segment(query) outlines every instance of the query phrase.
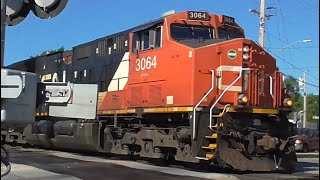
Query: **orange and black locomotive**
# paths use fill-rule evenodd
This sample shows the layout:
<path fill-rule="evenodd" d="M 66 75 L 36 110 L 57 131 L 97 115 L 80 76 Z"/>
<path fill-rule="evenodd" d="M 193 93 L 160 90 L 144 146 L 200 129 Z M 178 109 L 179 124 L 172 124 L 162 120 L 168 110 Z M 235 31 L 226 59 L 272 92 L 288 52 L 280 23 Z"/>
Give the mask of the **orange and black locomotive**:
<path fill-rule="evenodd" d="M 98 93 L 96 117 L 92 119 L 66 118 L 48 116 L 49 106 L 41 100 L 44 93 L 38 93 L 37 103 L 36 122 L 26 127 L 21 134 L 13 134 L 2 130 L 2 141 L 17 142 L 56 148 L 97 151 L 106 153 L 188 162 L 227 165 L 241 171 L 265 171 L 280 170 L 291 171 L 296 158 L 293 144 L 290 140 L 291 126 L 286 116 L 291 110 L 292 102 L 283 84 L 283 74 L 277 70 L 276 60 L 255 42 L 245 38 L 244 30 L 237 24 L 234 18 L 228 16 L 211 14 L 201 11 L 177 12 L 165 13 L 161 18 L 118 33 L 76 46 L 72 50 L 53 53 L 12 64 L 11 68 L 30 71 L 36 73 L 41 83 L 52 82 L 66 82 L 98 85 Z"/>

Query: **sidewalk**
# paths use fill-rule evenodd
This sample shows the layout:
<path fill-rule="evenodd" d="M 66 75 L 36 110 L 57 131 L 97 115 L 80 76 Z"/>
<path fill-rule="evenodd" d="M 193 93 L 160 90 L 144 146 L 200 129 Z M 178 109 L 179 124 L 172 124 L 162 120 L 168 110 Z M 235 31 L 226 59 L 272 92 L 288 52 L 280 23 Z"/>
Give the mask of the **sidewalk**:
<path fill-rule="evenodd" d="M 11 163 L 11 172 L 7 175 L 1 178 L 3 180 L 49 180 L 79 180 L 78 178 L 71 176 L 60 174 L 54 173 L 40 169 L 36 168 L 32 166 Z M 4 170 L 2 166 L 1 171 L 1 172 Z"/>

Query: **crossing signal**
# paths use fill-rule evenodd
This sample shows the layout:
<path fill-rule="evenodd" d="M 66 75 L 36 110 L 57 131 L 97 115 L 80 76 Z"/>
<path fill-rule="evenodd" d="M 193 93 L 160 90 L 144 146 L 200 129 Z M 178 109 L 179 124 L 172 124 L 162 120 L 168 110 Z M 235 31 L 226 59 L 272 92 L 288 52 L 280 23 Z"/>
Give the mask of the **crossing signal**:
<path fill-rule="evenodd" d="M 54 17 L 61 13 L 64 8 L 65 8 L 68 1 L 69 0 L 27 0 L 29 1 L 23 0 L 7 0 L 6 15 L 6 25 L 11 26 L 17 25 L 25 19 L 31 10 L 35 15 L 36 16 L 42 19 L 49 19 Z"/>
<path fill-rule="evenodd" d="M 7 1 L 6 14 L 6 25 L 11 26 L 17 25 L 25 19 L 29 13 L 30 9 L 30 4 L 25 2 L 24 0 L 9 0 Z"/>
<path fill-rule="evenodd" d="M 58 15 L 65 7 L 68 1 L 69 0 L 33 0 L 34 3 L 33 4 L 31 7 L 34 14 L 38 17 L 44 19 L 49 19 L 54 17 Z"/>

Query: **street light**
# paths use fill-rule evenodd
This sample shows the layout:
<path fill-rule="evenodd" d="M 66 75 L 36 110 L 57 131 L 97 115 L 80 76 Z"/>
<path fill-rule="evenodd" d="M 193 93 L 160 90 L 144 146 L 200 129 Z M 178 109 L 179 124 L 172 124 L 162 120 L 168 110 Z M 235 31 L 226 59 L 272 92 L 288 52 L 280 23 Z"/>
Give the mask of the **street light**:
<path fill-rule="evenodd" d="M 306 40 L 302 40 L 296 41 L 292 43 L 288 44 L 288 45 L 281 48 L 276 51 L 271 53 L 271 55 L 277 54 L 278 52 L 282 51 L 295 44 L 300 43 L 306 43 L 311 42 L 313 41 L 308 39 Z"/>

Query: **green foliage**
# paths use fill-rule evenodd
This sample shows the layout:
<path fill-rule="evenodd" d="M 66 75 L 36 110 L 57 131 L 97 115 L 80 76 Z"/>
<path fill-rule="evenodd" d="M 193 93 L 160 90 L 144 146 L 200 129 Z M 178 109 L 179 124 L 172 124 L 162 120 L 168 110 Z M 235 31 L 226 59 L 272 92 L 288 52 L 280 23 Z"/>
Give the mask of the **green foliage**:
<path fill-rule="evenodd" d="M 285 77 L 284 83 L 286 84 L 286 88 L 293 94 L 298 94 L 299 92 L 299 85 L 297 81 L 291 76 L 290 76 L 286 78 Z"/>
<path fill-rule="evenodd" d="M 32 56 L 28 57 L 30 58 L 33 58 L 43 56 L 47 54 L 47 52 L 48 52 L 52 53 L 65 51 L 64 46 L 63 46 L 59 48 L 54 50 L 50 50 L 44 51 L 40 54 Z"/>
<path fill-rule="evenodd" d="M 313 116 L 319 116 L 319 95 L 317 95 L 309 94 L 307 97 L 307 119 L 310 121 L 319 121 L 317 120 L 313 120 L 312 117 Z"/>

